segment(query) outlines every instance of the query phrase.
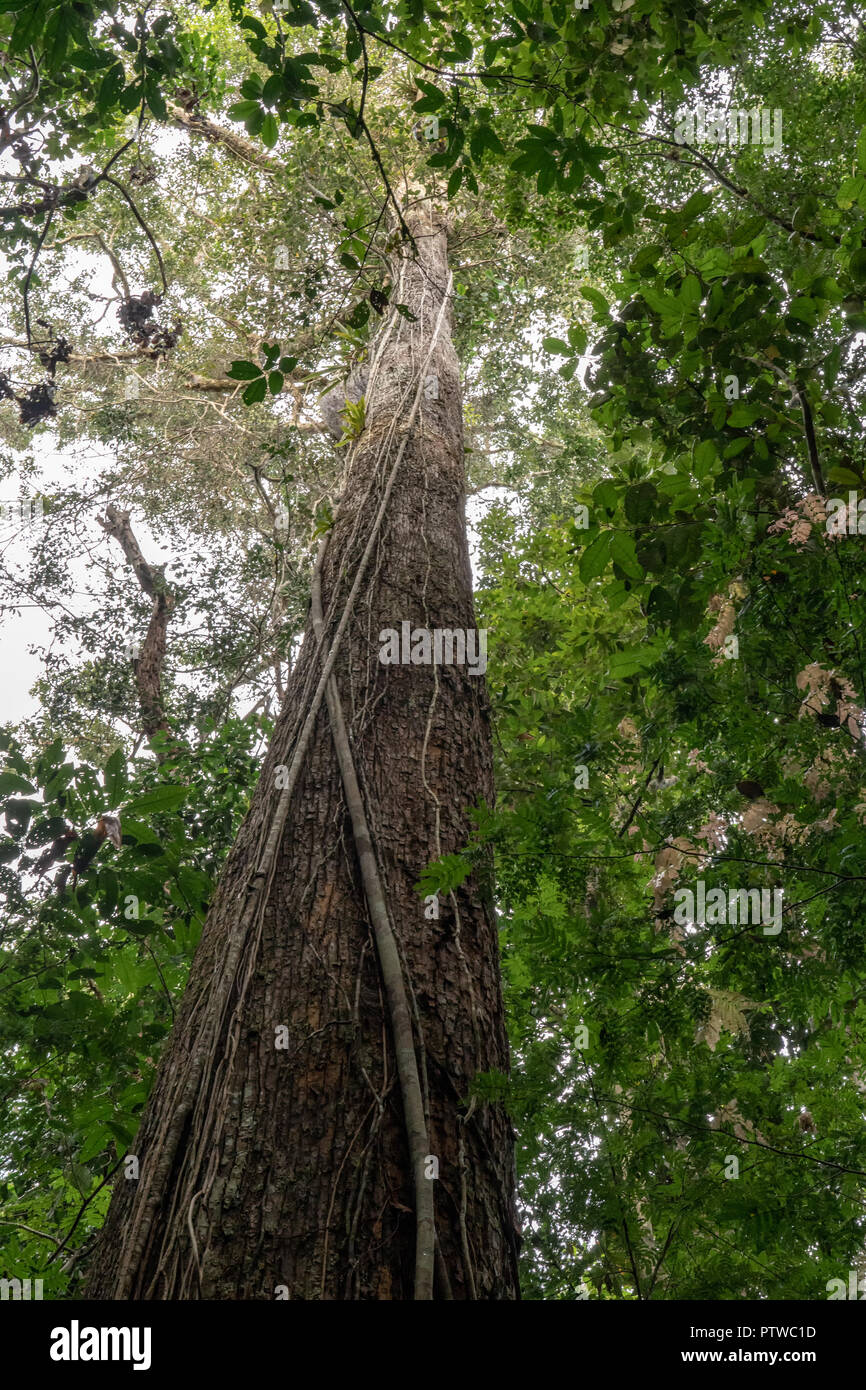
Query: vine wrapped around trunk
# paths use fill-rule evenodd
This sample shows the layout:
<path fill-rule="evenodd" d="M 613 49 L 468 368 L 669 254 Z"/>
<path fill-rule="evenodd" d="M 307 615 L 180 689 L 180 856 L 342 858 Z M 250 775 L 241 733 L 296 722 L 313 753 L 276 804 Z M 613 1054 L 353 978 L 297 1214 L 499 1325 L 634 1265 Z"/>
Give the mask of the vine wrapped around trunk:
<path fill-rule="evenodd" d="M 319 577 L 325 618 L 321 643 L 311 621 L 251 807 L 223 874 L 134 1149 L 140 1164 L 139 1180 L 118 1180 L 91 1273 L 90 1296 L 132 1299 L 412 1299 L 416 1293 L 415 1188 L 389 1010 L 323 690 L 332 670 L 413 1023 L 435 1205 L 438 1297 L 492 1299 L 518 1298 L 511 1129 L 500 1106 L 470 1099 L 476 1074 L 508 1068 L 491 885 L 472 875 L 430 913 L 414 888 L 426 863 L 463 847 L 471 829 L 470 807 L 493 797 L 489 714 L 484 679 L 464 665 L 382 665 L 378 656 L 384 629 L 475 630 L 464 508 L 462 413 L 457 359 L 451 342 L 447 234 L 444 217 L 424 199 L 405 214 L 418 252 L 394 261 L 392 301 L 410 311 L 390 313 L 373 348 L 364 428 L 352 451 L 347 480 Z"/>

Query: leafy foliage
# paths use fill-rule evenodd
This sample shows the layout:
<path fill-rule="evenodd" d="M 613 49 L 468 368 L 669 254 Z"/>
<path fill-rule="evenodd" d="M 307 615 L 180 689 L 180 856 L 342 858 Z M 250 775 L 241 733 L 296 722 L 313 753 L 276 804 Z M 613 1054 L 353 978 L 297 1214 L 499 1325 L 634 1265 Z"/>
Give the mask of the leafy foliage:
<path fill-rule="evenodd" d="M 16 476 L 37 476 L 22 420 L 68 447 L 79 435 L 111 451 L 101 476 L 45 489 L 50 542 L 33 551 L 26 590 L 56 610 L 73 586 L 60 555 L 88 548 L 84 519 L 97 501 L 121 493 L 185 561 L 171 579 L 181 605 L 163 681 L 176 739 L 140 757 L 132 672 L 111 638 L 140 601 L 128 574 L 106 577 L 87 614 L 54 613 L 59 648 L 46 655 L 40 716 L 6 735 L 0 877 L 8 903 L 0 965 L 6 1141 L 0 1191 L 4 1272 L 29 1274 L 69 1235 L 47 1291 L 60 1296 L 104 1211 L 104 1180 L 130 1141 L 214 881 L 252 782 L 258 719 L 238 719 L 239 690 L 268 710 L 303 622 L 311 543 L 331 518 L 341 465 L 316 432 L 314 401 L 365 355 L 389 293 L 379 266 L 401 238 L 401 176 L 452 202 L 455 338 L 464 368 L 467 459 L 498 753 L 498 805 L 478 810 L 474 844 L 424 873 L 419 892 L 448 892 L 493 852 L 514 1057 L 512 1077 L 478 1077 L 478 1099 L 506 1098 L 519 1133 L 527 1296 L 537 1299 L 813 1299 L 862 1262 L 866 1058 L 861 884 L 866 880 L 862 534 L 866 216 L 866 119 L 863 27 L 854 5 L 765 0 L 729 7 L 676 0 L 512 0 L 505 6 L 430 3 L 169 6 L 147 21 L 125 5 L 7 4 L 0 33 L 13 68 L 9 146 L 22 180 L 3 216 L 10 269 L 5 292 L 19 339 L 0 410 Z M 102 848 L 73 888 L 36 877 L 36 856 L 71 826 L 83 834 L 103 811 L 121 810 L 122 849 Z M 163 339 L 134 344 L 147 407 L 118 396 L 130 303 L 165 293 Z M 86 270 L 63 282 L 68 238 L 83 236 L 111 266 L 120 328 L 95 323 Z M 683 135 L 683 112 L 733 110 L 737 141 L 694 125 Z M 733 919 L 732 891 L 773 905 L 763 921 Z M 686 893 L 724 893 L 724 917 L 682 909 Z M 364 429 L 363 403 L 346 412 L 348 437 Z M 199 143 L 166 149 L 166 124 Z M 76 182 L 65 167 L 73 156 L 93 171 Z"/>
<path fill-rule="evenodd" d="M 152 758 L 128 761 L 119 747 L 101 769 L 65 758 L 61 738 L 31 759 L 10 732 L 2 736 L 6 767 L 0 778 L 5 837 L 0 846 L 0 882 L 6 904 L 0 955 L 4 1127 L 0 1203 L 7 1277 L 44 1275 L 46 1296 L 67 1290 L 77 1267 L 76 1257 L 104 1216 L 103 1182 L 132 1144 L 162 1042 L 169 1031 L 221 862 L 237 828 L 255 773 L 254 744 L 264 730 L 254 721 L 232 720 L 203 738 L 197 748 L 155 766 Z M 123 835 L 119 851 L 105 843 L 72 887 L 69 880 L 70 863 L 98 817 L 111 807 L 119 810 Z M 79 829 L 79 839 L 67 847 L 58 842 L 68 828 Z M 59 1263 L 57 1246 L 74 1234 Z M 39 865 L 54 844 L 60 855 Z M 85 1200 L 83 1220 L 74 1221 Z"/>

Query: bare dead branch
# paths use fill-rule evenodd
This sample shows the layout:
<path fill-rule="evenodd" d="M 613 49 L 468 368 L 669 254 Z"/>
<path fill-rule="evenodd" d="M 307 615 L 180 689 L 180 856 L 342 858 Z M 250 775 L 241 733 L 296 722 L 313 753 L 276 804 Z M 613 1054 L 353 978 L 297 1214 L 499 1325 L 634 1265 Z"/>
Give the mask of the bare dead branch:
<path fill-rule="evenodd" d="M 129 513 L 120 511 L 113 503 L 108 503 L 104 517 L 97 518 L 100 525 L 121 547 L 128 563 L 132 568 L 143 592 L 153 599 L 153 609 L 146 636 L 134 663 L 143 729 L 149 739 L 158 732 L 173 733 L 165 714 L 161 689 L 162 673 L 165 657 L 167 628 L 175 606 L 175 598 L 167 588 L 162 568 L 150 565 L 145 559 L 130 525 Z"/>

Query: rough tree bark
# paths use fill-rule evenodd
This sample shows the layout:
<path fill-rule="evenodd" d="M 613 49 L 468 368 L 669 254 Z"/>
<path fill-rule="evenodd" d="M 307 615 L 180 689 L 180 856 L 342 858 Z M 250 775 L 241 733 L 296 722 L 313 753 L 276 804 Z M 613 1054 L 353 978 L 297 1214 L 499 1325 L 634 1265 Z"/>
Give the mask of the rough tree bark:
<path fill-rule="evenodd" d="M 334 689 L 321 701 L 302 760 L 297 747 L 353 585 L 356 591 L 333 669 L 415 1030 L 415 1054 L 424 1097 L 434 1197 L 437 1248 L 435 1297 L 514 1300 L 518 1295 L 511 1127 L 500 1105 L 469 1097 L 477 1073 L 508 1069 L 491 883 L 477 872 L 439 902 L 438 919 L 429 920 L 415 885 L 425 864 L 466 844 L 472 804 L 493 798 L 489 715 L 484 678 L 459 665 L 384 665 L 378 660 L 382 628 L 475 629 L 465 520 L 461 396 L 453 342 L 444 215 L 422 199 L 406 213 L 418 251 L 394 261 L 392 298 L 415 317 L 388 312 L 372 352 L 364 431 L 352 448 L 347 479 L 320 572 L 325 636 L 318 649 L 311 621 L 253 801 L 221 879 L 136 1143 L 140 1178 L 118 1181 L 90 1274 L 90 1297 L 131 1299 L 412 1299 L 415 1294 L 415 1191 L 388 1004 L 328 715 Z"/>

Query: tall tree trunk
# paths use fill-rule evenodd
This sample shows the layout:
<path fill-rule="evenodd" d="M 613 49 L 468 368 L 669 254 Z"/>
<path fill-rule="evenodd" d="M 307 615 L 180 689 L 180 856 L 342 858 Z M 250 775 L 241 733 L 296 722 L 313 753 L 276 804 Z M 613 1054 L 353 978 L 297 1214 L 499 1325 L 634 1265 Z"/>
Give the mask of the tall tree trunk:
<path fill-rule="evenodd" d="M 418 252 L 395 260 L 391 298 L 411 314 L 389 313 L 373 348 L 364 431 L 353 447 L 346 485 L 320 570 L 325 635 L 318 645 L 311 620 L 253 802 L 215 894 L 180 1011 L 135 1143 L 140 1177 L 118 1180 L 91 1273 L 90 1296 L 132 1299 L 408 1299 L 431 1296 L 417 1283 L 415 1209 L 421 1182 L 432 1184 L 436 1232 L 436 1297 L 489 1299 L 518 1298 L 511 1128 L 501 1106 L 469 1097 L 476 1074 L 508 1068 L 491 882 L 477 872 L 428 908 L 414 887 L 425 864 L 466 844 L 474 803 L 493 801 L 489 713 L 484 678 L 457 664 L 384 665 L 379 659 L 382 629 L 475 629 L 465 522 L 461 395 L 453 345 L 445 221 L 431 203 L 421 200 L 406 214 Z M 335 703 L 344 716 L 372 846 L 365 859 L 334 747 Z M 407 1135 L 407 1074 L 417 1069 L 430 1159 L 420 1179 Z M 416 1045 L 401 1053 L 393 990 L 406 998 Z M 396 987 L 380 958 L 389 931 L 403 968 Z M 326 701 L 323 671 L 336 637 L 340 639 Z M 378 918 L 370 899 L 370 866 L 382 892 Z"/>

